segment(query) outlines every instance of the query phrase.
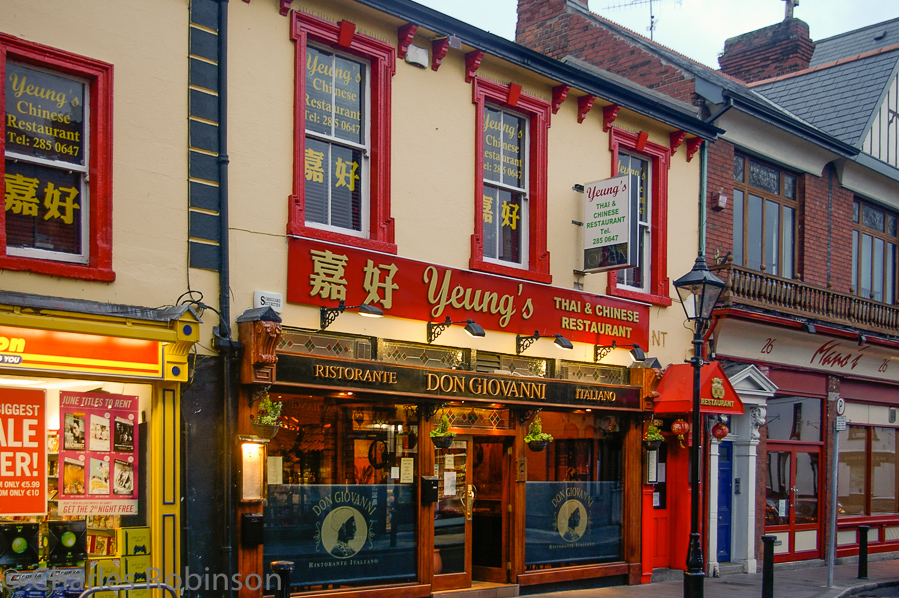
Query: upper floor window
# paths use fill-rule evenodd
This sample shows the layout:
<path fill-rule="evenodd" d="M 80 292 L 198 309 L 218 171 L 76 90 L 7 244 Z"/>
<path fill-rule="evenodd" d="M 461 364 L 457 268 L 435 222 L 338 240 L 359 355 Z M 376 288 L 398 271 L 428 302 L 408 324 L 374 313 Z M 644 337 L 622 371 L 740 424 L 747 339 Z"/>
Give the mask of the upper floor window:
<path fill-rule="evenodd" d="M 0 65 L 4 82 L 4 111 L 5 137 L 0 141 L 4 155 L 2 179 L 4 202 L 0 232 L 0 268 L 28 271 L 93 280 L 112 281 L 115 277 L 111 267 L 111 65 L 0 35 L 0 51 L 5 51 L 5 61 Z"/>
<path fill-rule="evenodd" d="M 630 190 L 637 207 L 637 238 L 631 242 L 637 243 L 639 261 L 637 267 L 625 269 L 618 272 L 618 285 L 624 287 L 630 287 L 645 293 L 649 291 L 649 286 L 651 279 L 649 267 L 651 263 L 651 228 L 650 224 L 651 210 L 651 173 L 650 161 L 624 153 L 619 153 L 618 160 L 618 175 L 628 175 L 630 179 Z"/>
<path fill-rule="evenodd" d="M 670 148 L 647 141 L 639 135 L 613 126 L 610 133 L 610 147 L 614 169 L 612 176 L 629 175 L 633 203 L 637 208 L 637 236 L 634 242 L 638 245 L 639 259 L 637 267 L 608 272 L 607 294 L 615 296 L 624 297 L 658 305 L 671 305 L 667 272 L 667 181 L 670 158 Z"/>
<path fill-rule="evenodd" d="M 485 110 L 484 133 L 483 195 L 482 216 L 484 235 L 484 259 L 527 267 L 527 235 L 521 232 L 527 230 L 528 219 L 527 168 L 526 148 L 527 142 L 526 119 L 518 115 L 488 106 Z"/>
<path fill-rule="evenodd" d="M 891 304 L 895 302 L 895 281 L 897 234 L 897 214 L 856 199 L 853 203 L 852 260 L 852 292 L 864 298 Z"/>
<path fill-rule="evenodd" d="M 475 141 L 480 174 L 476 182 L 475 226 L 470 263 L 472 269 L 548 283 L 552 280 L 549 271 L 549 255 L 547 251 L 546 206 L 547 141 L 550 107 L 545 101 L 522 94 L 520 86 L 513 84 L 503 85 L 475 77 L 473 84 L 473 100 L 476 105 L 478 134 Z"/>
<path fill-rule="evenodd" d="M 734 195 L 733 260 L 735 264 L 784 278 L 793 278 L 795 271 L 795 244 L 797 177 L 772 166 L 735 153 L 734 160 Z"/>
<path fill-rule="evenodd" d="M 336 24 L 295 11 L 291 36 L 296 43 L 296 78 L 297 84 L 295 142 L 296 150 L 294 192 L 290 211 L 289 234 L 347 243 L 395 254 L 394 224 L 390 214 L 390 82 L 395 70 L 395 55 L 392 46 L 354 31 L 356 26 L 346 20 Z"/>

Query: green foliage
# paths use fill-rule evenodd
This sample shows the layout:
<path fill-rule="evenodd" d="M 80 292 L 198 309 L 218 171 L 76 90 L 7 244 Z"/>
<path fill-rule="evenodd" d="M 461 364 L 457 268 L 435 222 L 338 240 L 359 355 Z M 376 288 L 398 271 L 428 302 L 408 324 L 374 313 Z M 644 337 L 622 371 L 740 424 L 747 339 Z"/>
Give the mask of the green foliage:
<path fill-rule="evenodd" d="M 441 418 L 436 428 L 433 428 L 430 432 L 430 437 L 444 437 L 448 436 L 452 437 L 456 434 L 453 432 L 449 431 L 450 422 L 448 416 L 444 413 Z"/>
<path fill-rule="evenodd" d="M 542 421 L 538 416 L 529 424 L 528 433 L 524 439 L 526 443 L 537 442 L 553 442 L 553 435 L 542 431 Z"/>
<path fill-rule="evenodd" d="M 279 420 L 282 407 L 282 402 L 278 401 L 272 401 L 267 392 L 260 401 L 257 408 L 257 412 L 252 421 L 255 423 L 265 425 L 279 425 Z"/>
<path fill-rule="evenodd" d="M 665 439 L 657 427 L 649 424 L 642 440 L 649 442 L 654 441 L 661 441 Z"/>

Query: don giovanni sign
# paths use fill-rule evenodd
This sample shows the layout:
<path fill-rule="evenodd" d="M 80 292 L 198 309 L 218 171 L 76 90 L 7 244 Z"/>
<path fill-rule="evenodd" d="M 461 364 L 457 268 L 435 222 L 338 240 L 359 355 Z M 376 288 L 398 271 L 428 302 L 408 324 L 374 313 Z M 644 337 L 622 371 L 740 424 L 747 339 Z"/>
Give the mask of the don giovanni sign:
<path fill-rule="evenodd" d="M 585 184 L 584 241 L 584 271 L 595 272 L 637 266 L 636 218 L 632 218 L 632 206 L 629 175 L 625 175 Z"/>

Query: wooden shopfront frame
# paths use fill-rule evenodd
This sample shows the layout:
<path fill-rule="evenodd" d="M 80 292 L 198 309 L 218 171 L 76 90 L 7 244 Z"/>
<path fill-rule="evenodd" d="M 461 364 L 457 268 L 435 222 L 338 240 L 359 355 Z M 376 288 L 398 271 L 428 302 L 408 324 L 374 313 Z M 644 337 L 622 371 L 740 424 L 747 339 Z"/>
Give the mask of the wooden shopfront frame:
<path fill-rule="evenodd" d="M 360 399 L 418 405 L 419 435 L 427 449 L 419 452 L 418 475 L 435 470 L 435 451 L 427 440 L 439 405 L 463 401 L 474 406 L 499 405 L 511 413 L 509 429 L 498 432 L 477 432 L 473 435 L 492 434 L 506 437 L 509 475 L 506 490 L 511 511 L 508 520 L 508 545 L 505 550 L 507 580 L 489 579 L 523 586 L 554 583 L 620 575 L 623 583 L 638 583 L 640 578 L 642 463 L 640 445 L 640 413 L 648 407 L 644 382 L 653 379 L 642 370 L 632 370 L 632 386 L 586 384 L 556 379 L 520 377 L 455 370 L 439 370 L 389 364 L 381 362 L 313 357 L 278 352 L 277 371 L 266 377 L 275 388 L 320 396 L 336 396 L 349 393 Z M 623 486 L 622 561 L 526 571 L 524 552 L 525 526 L 525 476 L 519 470 L 529 451 L 523 439 L 527 432 L 527 420 L 540 409 L 566 411 L 591 409 L 597 413 L 618 414 L 623 434 Z M 434 507 L 419 502 L 418 525 L 418 583 L 385 586 L 347 588 L 346 595 L 379 594 L 394 596 L 426 596 L 444 587 L 460 587 L 457 581 L 446 585 L 435 577 L 433 552 L 434 542 Z M 261 547 L 248 549 L 241 547 L 241 564 L 263 575 Z M 263 505 L 241 504 L 241 511 L 261 513 Z M 458 428 L 457 435 L 472 435 L 471 429 Z"/>

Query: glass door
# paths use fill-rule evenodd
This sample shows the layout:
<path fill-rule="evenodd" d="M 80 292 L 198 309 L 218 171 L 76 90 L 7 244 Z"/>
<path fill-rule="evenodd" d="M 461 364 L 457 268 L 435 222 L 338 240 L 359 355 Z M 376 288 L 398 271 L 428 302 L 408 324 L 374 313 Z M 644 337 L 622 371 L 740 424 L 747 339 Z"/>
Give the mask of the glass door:
<path fill-rule="evenodd" d="M 768 452 L 768 471 L 766 489 L 766 533 L 776 535 L 782 544 L 775 547 L 775 562 L 820 558 L 821 552 L 821 520 L 824 514 L 819 508 L 820 490 L 820 449 L 782 445 L 771 443 Z"/>
<path fill-rule="evenodd" d="M 457 436 L 449 449 L 435 448 L 435 469 L 438 476 L 438 498 L 434 518 L 434 591 L 471 587 L 472 580 L 506 583 L 508 579 L 510 520 L 509 507 L 511 494 L 509 480 L 512 436 L 493 435 L 489 436 Z"/>
<path fill-rule="evenodd" d="M 433 591 L 470 587 L 472 577 L 471 564 L 472 542 L 472 513 L 475 490 L 469 475 L 472 460 L 471 449 L 473 442 L 471 437 L 457 436 L 448 449 L 435 448 L 435 472 L 438 477 L 438 500 L 434 512 L 434 574 Z"/>

